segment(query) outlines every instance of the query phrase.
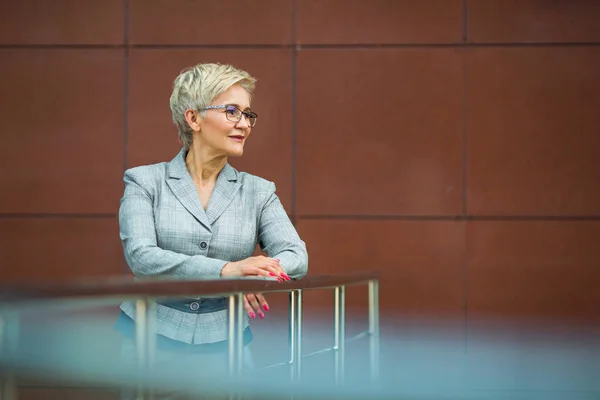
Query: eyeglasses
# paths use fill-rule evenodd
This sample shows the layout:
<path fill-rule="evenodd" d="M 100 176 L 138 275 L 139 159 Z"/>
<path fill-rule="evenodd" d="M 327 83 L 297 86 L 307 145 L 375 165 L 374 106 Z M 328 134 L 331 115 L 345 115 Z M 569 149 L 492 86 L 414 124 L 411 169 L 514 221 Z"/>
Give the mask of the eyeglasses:
<path fill-rule="evenodd" d="M 244 115 L 250 126 L 254 127 L 256 124 L 258 116 L 256 113 L 249 111 L 244 111 L 240 109 L 234 105 L 217 105 L 215 106 L 208 106 L 200 110 L 205 110 L 216 109 L 224 109 L 226 118 L 230 121 L 236 123 L 240 122 Z"/>

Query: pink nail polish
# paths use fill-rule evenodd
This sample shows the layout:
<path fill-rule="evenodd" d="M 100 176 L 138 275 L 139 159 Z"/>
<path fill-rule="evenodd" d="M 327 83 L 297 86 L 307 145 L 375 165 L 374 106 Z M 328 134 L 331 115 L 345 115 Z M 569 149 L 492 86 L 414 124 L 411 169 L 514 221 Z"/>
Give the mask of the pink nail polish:
<path fill-rule="evenodd" d="M 250 318 L 253 319 L 255 318 L 255 314 L 254 312 L 250 312 L 249 315 Z"/>
<path fill-rule="evenodd" d="M 267 304 L 266 303 L 263 307 L 265 311 L 269 311 L 269 308 Z"/>
<path fill-rule="evenodd" d="M 275 274 L 273 272 L 269 272 L 270 277 L 271 276 L 275 276 Z"/>
<path fill-rule="evenodd" d="M 261 319 L 264 319 L 264 315 L 261 311 L 259 314 L 259 315 Z"/>

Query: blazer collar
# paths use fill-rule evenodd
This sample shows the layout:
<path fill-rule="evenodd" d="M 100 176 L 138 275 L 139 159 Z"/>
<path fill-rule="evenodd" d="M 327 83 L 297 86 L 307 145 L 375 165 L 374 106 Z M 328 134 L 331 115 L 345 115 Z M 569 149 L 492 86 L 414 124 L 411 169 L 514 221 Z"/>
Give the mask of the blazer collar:
<path fill-rule="evenodd" d="M 227 163 L 218 175 L 217 180 L 209 201 L 206 212 L 201 203 L 194 183 L 185 164 L 186 150 L 182 149 L 168 164 L 167 169 L 167 183 L 175 195 L 185 208 L 201 223 L 210 230 L 212 225 L 225 210 L 234 198 L 241 186 L 238 180 L 238 174 L 237 170 Z"/>

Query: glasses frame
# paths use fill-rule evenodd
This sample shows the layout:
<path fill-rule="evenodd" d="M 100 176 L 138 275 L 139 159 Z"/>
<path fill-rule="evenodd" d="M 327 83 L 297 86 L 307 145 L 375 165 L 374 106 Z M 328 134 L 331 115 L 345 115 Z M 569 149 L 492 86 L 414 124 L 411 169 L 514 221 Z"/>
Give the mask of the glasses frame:
<path fill-rule="evenodd" d="M 233 122 L 237 124 L 241 121 L 242 117 L 246 117 L 246 119 L 250 127 L 254 127 L 256 124 L 258 118 L 258 114 L 254 112 L 241 110 L 240 108 L 232 104 L 227 104 L 223 105 L 217 105 L 204 107 L 199 111 L 203 111 L 217 109 L 222 109 L 226 110 L 229 108 L 234 108 L 240 112 L 240 117 L 238 120 L 234 120 L 230 119 L 231 115 L 226 112 L 225 111 L 225 115 L 228 121 Z"/>

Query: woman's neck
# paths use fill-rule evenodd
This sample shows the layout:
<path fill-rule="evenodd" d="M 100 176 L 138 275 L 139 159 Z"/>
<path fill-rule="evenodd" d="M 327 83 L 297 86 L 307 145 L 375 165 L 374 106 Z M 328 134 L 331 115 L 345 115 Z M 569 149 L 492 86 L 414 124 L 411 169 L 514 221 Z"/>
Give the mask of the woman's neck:
<path fill-rule="evenodd" d="M 185 162 L 194 182 L 202 186 L 210 185 L 211 183 L 215 183 L 218 175 L 225 165 L 227 161 L 227 157 L 223 156 L 212 156 L 201 151 L 201 149 L 192 145 L 187 154 Z"/>

